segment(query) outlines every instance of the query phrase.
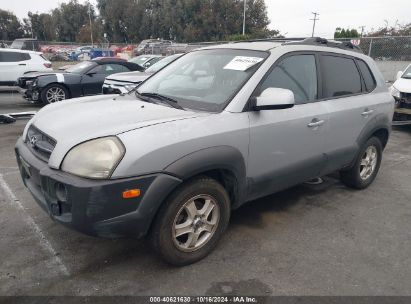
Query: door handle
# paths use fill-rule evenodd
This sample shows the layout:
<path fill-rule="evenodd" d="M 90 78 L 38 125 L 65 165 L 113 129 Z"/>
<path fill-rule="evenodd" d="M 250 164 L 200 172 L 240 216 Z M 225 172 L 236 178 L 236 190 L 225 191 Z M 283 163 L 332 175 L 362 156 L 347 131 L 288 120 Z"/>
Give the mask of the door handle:
<path fill-rule="evenodd" d="M 318 127 L 323 125 L 325 121 L 323 120 L 313 119 L 312 122 L 307 125 L 308 127 L 313 128 Z"/>
<path fill-rule="evenodd" d="M 365 109 L 364 112 L 363 112 L 360 114 L 364 117 L 366 117 L 370 115 L 375 111 L 373 110 Z"/>
<path fill-rule="evenodd" d="M 19 64 L 19 66 L 26 66 L 26 64 Z"/>

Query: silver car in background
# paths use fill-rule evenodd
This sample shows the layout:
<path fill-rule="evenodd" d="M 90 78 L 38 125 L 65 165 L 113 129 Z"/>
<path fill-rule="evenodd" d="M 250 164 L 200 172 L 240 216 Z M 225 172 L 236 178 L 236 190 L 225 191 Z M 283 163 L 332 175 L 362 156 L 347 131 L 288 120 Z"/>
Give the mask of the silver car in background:
<path fill-rule="evenodd" d="M 152 75 L 183 55 L 184 54 L 175 54 L 166 57 L 159 61 L 155 63 L 143 72 L 131 72 L 119 73 L 108 76 L 105 80 L 102 89 L 103 94 L 125 94 L 129 92 L 135 88 L 139 84 Z"/>

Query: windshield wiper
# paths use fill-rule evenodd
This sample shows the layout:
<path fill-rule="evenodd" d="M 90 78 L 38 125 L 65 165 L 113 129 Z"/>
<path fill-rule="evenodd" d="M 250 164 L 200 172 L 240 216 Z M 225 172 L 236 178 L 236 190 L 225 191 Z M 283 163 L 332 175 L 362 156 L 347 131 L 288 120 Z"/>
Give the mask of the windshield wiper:
<path fill-rule="evenodd" d="M 176 100 L 166 96 L 156 93 L 152 93 L 148 92 L 140 93 L 140 92 L 136 90 L 136 94 L 140 97 L 140 96 L 145 97 L 151 98 L 162 101 L 168 105 L 174 108 L 182 110 L 186 110 L 181 106 L 180 106 Z"/>

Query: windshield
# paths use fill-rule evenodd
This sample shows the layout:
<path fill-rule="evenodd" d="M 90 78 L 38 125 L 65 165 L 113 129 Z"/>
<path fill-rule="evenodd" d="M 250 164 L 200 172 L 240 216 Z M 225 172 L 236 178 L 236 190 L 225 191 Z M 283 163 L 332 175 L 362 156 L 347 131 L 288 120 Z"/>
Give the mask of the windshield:
<path fill-rule="evenodd" d="M 81 63 L 80 63 L 73 66 L 65 70 L 66 72 L 71 73 L 79 74 L 83 74 L 87 71 L 92 67 L 96 65 L 96 63 L 94 62 L 86 61 Z"/>
<path fill-rule="evenodd" d="M 183 55 L 184 54 L 174 54 L 176 55 L 172 55 L 168 56 L 154 64 L 145 71 L 145 72 L 150 73 L 155 73 L 170 63 Z"/>
<path fill-rule="evenodd" d="M 146 61 L 150 59 L 151 58 L 146 55 L 141 55 L 137 57 L 135 57 L 130 59 L 129 62 L 135 63 L 141 66 L 143 66 L 143 65 Z"/>
<path fill-rule="evenodd" d="M 22 49 L 24 45 L 24 42 L 20 40 L 17 40 L 13 41 L 13 42 L 10 48 L 17 49 Z"/>
<path fill-rule="evenodd" d="M 410 65 L 403 74 L 402 77 L 403 78 L 407 79 L 411 79 L 411 65 Z"/>
<path fill-rule="evenodd" d="M 193 109 L 206 111 L 217 112 L 221 111 L 240 89 L 243 85 L 254 73 L 262 62 L 269 54 L 261 51 L 227 49 L 214 49 L 212 50 L 202 50 L 189 53 L 169 65 L 145 81 L 138 89 L 139 94 L 149 93 L 153 93 L 165 96 L 176 100 L 180 106 Z"/>

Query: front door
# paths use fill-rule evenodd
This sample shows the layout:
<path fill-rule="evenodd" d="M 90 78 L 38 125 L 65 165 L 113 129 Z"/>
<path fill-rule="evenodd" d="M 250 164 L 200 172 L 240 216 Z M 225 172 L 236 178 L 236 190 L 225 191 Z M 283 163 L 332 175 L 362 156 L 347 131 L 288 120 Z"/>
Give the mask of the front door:
<path fill-rule="evenodd" d="M 287 109 L 253 111 L 249 113 L 250 123 L 250 140 L 248 170 L 249 186 L 249 199 L 254 199 L 308 180 L 317 176 L 326 164 L 326 156 L 324 152 L 324 140 L 328 125 L 328 114 L 326 106 L 321 102 L 317 102 L 318 94 L 317 69 L 317 62 L 315 54 L 299 54 L 289 55 L 275 63 L 271 71 L 257 89 L 256 97 L 267 88 L 275 87 L 293 90 L 296 103 L 294 107 Z"/>
<path fill-rule="evenodd" d="M 111 63 L 107 63 L 105 64 L 100 64 L 92 69 L 82 77 L 82 86 L 84 95 L 94 95 L 102 93 L 102 88 L 105 78 L 110 75 L 117 73 L 125 72 L 129 72 L 129 69 L 123 65 Z"/>

